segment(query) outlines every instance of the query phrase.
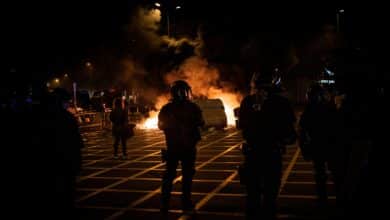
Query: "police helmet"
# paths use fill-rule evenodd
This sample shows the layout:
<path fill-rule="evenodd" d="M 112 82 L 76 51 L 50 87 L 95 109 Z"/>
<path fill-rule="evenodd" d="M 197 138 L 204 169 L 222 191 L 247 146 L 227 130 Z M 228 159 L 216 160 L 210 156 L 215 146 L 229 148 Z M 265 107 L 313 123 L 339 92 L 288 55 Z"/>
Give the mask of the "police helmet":
<path fill-rule="evenodd" d="M 172 83 L 170 90 L 171 96 L 173 100 L 178 101 L 189 100 L 191 97 L 191 88 L 187 82 L 183 80 L 178 80 Z"/>
<path fill-rule="evenodd" d="M 281 77 L 278 73 L 278 71 L 276 68 L 275 70 L 267 72 L 266 72 L 262 74 L 258 72 L 253 73 L 251 81 L 251 87 L 254 89 L 272 89 L 277 88 L 281 86 Z"/>

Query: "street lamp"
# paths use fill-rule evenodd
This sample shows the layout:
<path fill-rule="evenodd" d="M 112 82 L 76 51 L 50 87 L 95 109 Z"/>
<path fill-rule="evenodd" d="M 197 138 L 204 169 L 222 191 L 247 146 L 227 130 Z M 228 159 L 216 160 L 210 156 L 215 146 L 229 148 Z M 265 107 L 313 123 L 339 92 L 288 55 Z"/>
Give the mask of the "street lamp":
<path fill-rule="evenodd" d="M 344 9 L 339 9 L 337 13 L 336 14 L 336 19 L 337 25 L 336 23 L 337 33 L 341 32 L 340 31 L 340 14 L 343 14 L 344 13 Z"/>
<path fill-rule="evenodd" d="M 171 8 L 177 10 L 181 9 L 181 7 L 182 6 L 178 5 L 175 7 L 169 7 L 173 5 L 169 5 L 169 3 L 167 3 L 164 5 L 160 4 L 159 2 L 155 2 L 154 4 L 157 8 L 161 9 L 159 8 L 164 8 L 166 12 L 167 26 L 167 34 L 169 38 L 170 36 L 170 18 L 169 13 L 171 9 Z"/>

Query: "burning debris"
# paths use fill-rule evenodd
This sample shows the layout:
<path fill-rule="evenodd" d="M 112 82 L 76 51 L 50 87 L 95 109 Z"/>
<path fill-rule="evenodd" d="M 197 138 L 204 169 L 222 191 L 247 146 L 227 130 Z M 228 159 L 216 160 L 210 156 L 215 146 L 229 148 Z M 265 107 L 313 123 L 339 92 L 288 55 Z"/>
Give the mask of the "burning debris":
<path fill-rule="evenodd" d="M 169 86 L 174 80 L 182 79 L 188 82 L 192 88 L 192 92 L 194 101 L 199 104 L 203 111 L 206 122 L 209 121 L 209 125 L 219 127 L 225 127 L 226 125 L 235 125 L 234 108 L 238 107 L 242 96 L 234 92 L 233 85 L 226 82 L 222 82 L 219 78 L 219 71 L 215 68 L 209 65 L 207 61 L 199 57 L 191 57 L 184 62 L 179 68 L 169 73 L 165 77 L 165 81 Z M 150 117 L 142 124 L 141 128 L 157 128 L 157 119 L 158 111 L 168 100 L 167 95 L 163 95 L 158 98 L 155 107 L 157 111 L 151 113 Z M 215 118 L 218 118 L 219 122 L 215 122 Z M 223 111 L 217 111 L 219 110 L 225 110 Z"/>
<path fill-rule="evenodd" d="M 153 111 L 149 112 L 149 116 L 140 126 L 141 129 L 154 129 L 158 127 L 157 125 L 158 121 L 158 114 L 160 109 L 169 101 L 168 94 L 166 94 L 158 97 L 156 102 L 155 107 L 156 110 L 151 110 Z"/>

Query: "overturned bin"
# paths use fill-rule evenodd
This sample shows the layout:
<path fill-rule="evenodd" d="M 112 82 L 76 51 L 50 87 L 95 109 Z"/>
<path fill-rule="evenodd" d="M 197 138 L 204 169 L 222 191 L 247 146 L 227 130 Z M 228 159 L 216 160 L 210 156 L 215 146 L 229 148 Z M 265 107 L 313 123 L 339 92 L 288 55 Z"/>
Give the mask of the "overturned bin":
<path fill-rule="evenodd" d="M 205 121 L 205 128 L 208 128 L 213 127 L 217 129 L 222 129 L 226 127 L 227 125 L 227 117 L 225 111 L 225 109 L 223 103 L 220 99 L 195 99 L 194 102 L 199 106 L 202 111 L 203 117 Z"/>

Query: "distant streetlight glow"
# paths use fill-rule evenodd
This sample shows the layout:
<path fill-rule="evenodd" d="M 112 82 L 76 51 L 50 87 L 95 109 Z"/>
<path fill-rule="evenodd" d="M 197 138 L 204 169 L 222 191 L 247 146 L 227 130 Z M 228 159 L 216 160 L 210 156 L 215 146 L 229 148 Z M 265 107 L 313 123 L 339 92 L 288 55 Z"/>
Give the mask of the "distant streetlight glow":
<path fill-rule="evenodd" d="M 155 2 L 154 5 L 159 9 L 153 9 L 153 11 L 158 10 L 159 14 L 160 15 L 161 15 L 161 11 L 159 10 L 160 8 L 165 11 L 166 15 L 166 19 L 167 33 L 168 37 L 170 37 L 170 17 L 169 13 L 171 12 L 168 12 L 174 8 L 177 10 L 181 9 L 181 7 L 182 6 L 178 5 L 175 7 L 171 5 L 162 5 L 165 7 L 161 7 L 163 6 L 158 2 Z"/>
<path fill-rule="evenodd" d="M 67 78 L 68 76 L 68 74 L 65 74 L 64 77 Z"/>
<path fill-rule="evenodd" d="M 340 15 L 344 13 L 344 9 L 339 9 L 337 13 L 336 14 L 336 29 L 339 34 L 340 31 Z"/>
<path fill-rule="evenodd" d="M 50 83 L 48 81 L 46 84 L 47 87 L 50 87 Z"/>
<path fill-rule="evenodd" d="M 86 62 L 86 64 L 84 64 L 88 67 L 91 67 L 92 66 L 91 62 Z"/>
<path fill-rule="evenodd" d="M 55 83 L 59 83 L 59 79 L 57 77 L 55 80 Z"/>

